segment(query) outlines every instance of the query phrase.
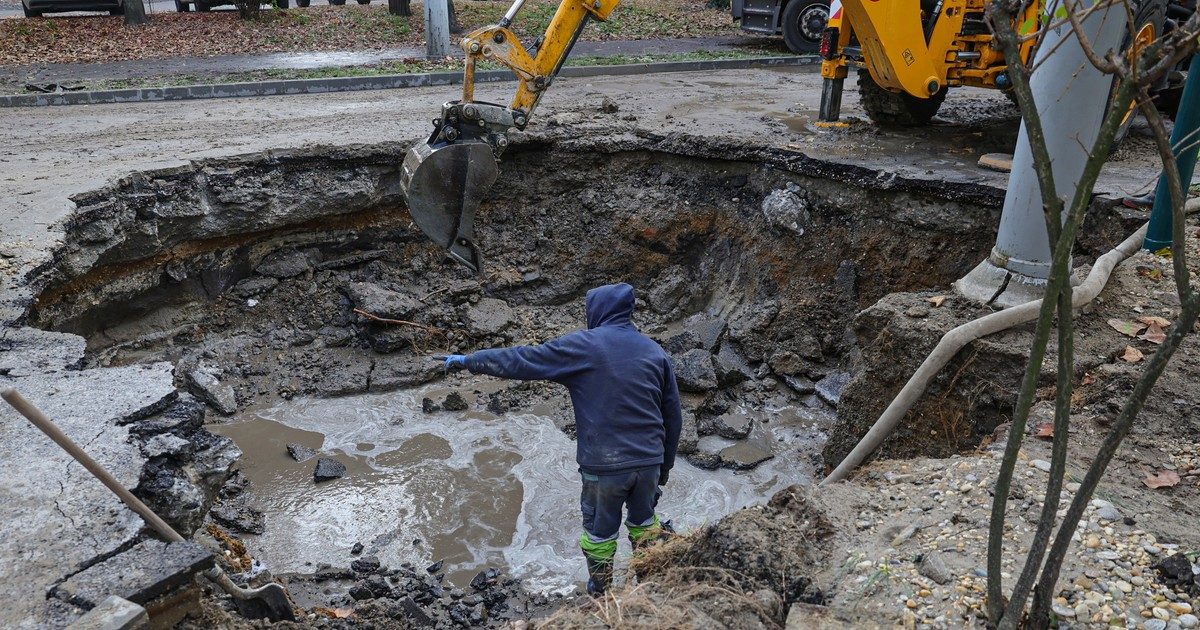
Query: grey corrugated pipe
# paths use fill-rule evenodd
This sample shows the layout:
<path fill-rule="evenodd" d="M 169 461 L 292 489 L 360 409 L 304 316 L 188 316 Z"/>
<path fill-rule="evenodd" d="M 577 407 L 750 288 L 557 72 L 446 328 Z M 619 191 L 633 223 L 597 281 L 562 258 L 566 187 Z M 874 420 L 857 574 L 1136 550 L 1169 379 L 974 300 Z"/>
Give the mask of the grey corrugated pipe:
<path fill-rule="evenodd" d="M 1037 319 L 1042 300 L 1037 300 L 987 315 L 956 327 L 944 335 L 938 344 L 867 433 L 837 467 L 820 484 L 841 481 L 880 445 L 922 395 L 938 372 L 965 346 L 974 340 Z M 1101 292 L 1117 265 L 1141 249 L 1147 228 L 1145 224 L 1116 247 L 1098 258 L 1084 281 L 1074 288 L 1072 304 L 1076 310 L 1089 303 Z M 1187 201 L 1185 212 L 1200 211 L 1200 197 Z"/>

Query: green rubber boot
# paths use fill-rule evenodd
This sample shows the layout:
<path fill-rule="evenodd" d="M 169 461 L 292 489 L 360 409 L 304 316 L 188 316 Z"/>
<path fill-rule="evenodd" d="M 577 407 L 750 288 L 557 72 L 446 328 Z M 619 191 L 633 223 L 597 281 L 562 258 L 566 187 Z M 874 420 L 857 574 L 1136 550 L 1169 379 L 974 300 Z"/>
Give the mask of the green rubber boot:
<path fill-rule="evenodd" d="M 585 532 L 580 539 L 580 546 L 586 560 L 589 577 L 587 584 L 587 592 L 594 597 L 602 597 L 612 583 L 614 559 L 617 547 L 617 540 L 612 540 L 596 543 Z"/>

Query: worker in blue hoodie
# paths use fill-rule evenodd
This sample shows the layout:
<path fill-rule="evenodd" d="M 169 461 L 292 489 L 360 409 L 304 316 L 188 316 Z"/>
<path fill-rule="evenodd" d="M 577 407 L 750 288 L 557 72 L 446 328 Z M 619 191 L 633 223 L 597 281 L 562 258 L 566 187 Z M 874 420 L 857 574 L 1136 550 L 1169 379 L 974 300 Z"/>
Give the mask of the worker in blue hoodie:
<path fill-rule="evenodd" d="M 581 504 L 583 532 L 579 541 L 589 570 L 588 593 L 600 596 L 611 582 L 623 507 L 628 511 L 625 522 L 633 547 L 663 536 L 671 527 L 654 512 L 673 465 L 682 423 L 679 396 L 670 357 L 656 342 L 639 332 L 631 320 L 636 300 L 632 286 L 622 283 L 594 288 L 585 295 L 587 328 L 538 345 L 484 350 L 468 355 L 451 355 L 444 360 L 447 371 L 467 369 L 473 373 L 522 380 L 549 380 L 568 387 L 575 412 L 577 435 L 577 460 L 582 478 Z"/>

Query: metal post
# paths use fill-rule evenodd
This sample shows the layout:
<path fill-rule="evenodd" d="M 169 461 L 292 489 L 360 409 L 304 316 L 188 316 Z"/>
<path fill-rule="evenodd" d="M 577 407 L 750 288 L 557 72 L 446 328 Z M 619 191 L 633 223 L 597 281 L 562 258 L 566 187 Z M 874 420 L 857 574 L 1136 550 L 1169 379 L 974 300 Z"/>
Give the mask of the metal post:
<path fill-rule="evenodd" d="M 442 59 L 450 55 L 450 38 L 448 0 L 427 0 L 424 4 L 425 10 L 426 39 L 427 49 L 427 59 Z"/>
<path fill-rule="evenodd" d="M 1185 196 L 1193 175 L 1200 146 L 1200 54 L 1194 54 L 1192 60 L 1175 119 L 1171 140 Z M 1172 246 L 1172 211 L 1168 180 L 1164 172 L 1159 180 L 1147 235 L 1143 246 L 1145 250 L 1155 251 Z"/>
<path fill-rule="evenodd" d="M 1112 76 L 1102 73 L 1089 63 L 1069 23 L 1047 32 L 1037 52 L 1037 68 L 1031 78 L 1031 88 L 1047 141 L 1057 194 L 1064 199 L 1071 200 L 1102 121 L 1112 84 Z M 988 258 L 954 285 L 962 295 L 981 301 L 989 301 L 1003 285 L 1007 286 L 994 303 L 1006 307 L 1041 298 L 1051 265 L 1051 255 L 1042 202 L 1026 128 L 1023 122 L 1019 134 L 995 247 Z M 1126 26 L 1123 7 L 1099 9 L 1084 20 L 1083 26 L 1088 38 L 1100 53 L 1119 48 Z M 1053 10 L 1059 3 L 1051 2 L 1048 10 Z"/>

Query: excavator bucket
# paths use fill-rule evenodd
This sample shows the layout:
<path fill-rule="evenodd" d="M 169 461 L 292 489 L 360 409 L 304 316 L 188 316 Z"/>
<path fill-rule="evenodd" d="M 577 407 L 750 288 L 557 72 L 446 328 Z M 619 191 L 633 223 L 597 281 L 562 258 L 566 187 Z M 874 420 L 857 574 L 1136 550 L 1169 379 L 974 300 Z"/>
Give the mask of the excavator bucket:
<path fill-rule="evenodd" d="M 481 258 L 474 240 L 474 221 L 476 211 L 497 177 L 498 170 L 491 146 L 481 141 L 464 141 L 452 144 L 423 142 L 409 150 L 402 165 L 401 187 L 406 196 L 411 217 L 426 235 L 436 243 L 446 248 L 452 257 L 478 273 L 481 265 Z"/>

